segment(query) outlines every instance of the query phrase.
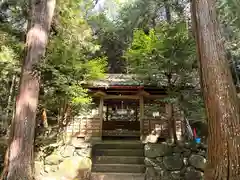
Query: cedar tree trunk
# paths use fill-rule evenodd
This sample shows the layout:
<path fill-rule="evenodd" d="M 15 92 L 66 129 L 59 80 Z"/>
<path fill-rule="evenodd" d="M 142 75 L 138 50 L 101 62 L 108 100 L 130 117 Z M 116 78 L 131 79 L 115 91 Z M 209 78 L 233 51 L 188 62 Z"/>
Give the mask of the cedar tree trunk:
<path fill-rule="evenodd" d="M 36 68 L 42 61 L 44 57 L 45 51 L 47 45 L 50 26 L 55 7 L 55 0 L 29 0 L 29 12 L 28 29 L 26 41 L 26 46 L 25 50 L 26 52 L 22 68 L 20 83 L 20 88 L 18 97 L 17 97 L 15 118 L 12 123 L 11 141 L 9 147 L 9 164 L 8 169 L 7 180 L 32 180 L 34 175 L 33 170 L 34 161 L 33 156 L 33 152 L 35 128 L 36 120 L 35 120 L 38 101 L 40 82 L 40 74 Z"/>
<path fill-rule="evenodd" d="M 194 28 L 195 28 L 199 59 L 201 80 L 208 121 L 208 129 L 209 133 L 208 138 L 208 164 L 205 171 L 205 180 L 240 180 L 240 148 L 239 144 L 240 140 L 239 136 L 240 128 L 240 114 L 237 97 L 236 89 L 233 83 L 229 65 L 227 61 L 224 47 L 217 20 L 216 5 L 216 0 L 194 0 L 192 6 Z"/>

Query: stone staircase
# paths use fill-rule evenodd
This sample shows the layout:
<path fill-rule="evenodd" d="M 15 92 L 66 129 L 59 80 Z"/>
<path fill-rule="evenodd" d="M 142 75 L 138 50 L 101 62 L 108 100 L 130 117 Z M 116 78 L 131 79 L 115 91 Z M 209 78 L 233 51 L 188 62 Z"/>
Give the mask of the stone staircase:
<path fill-rule="evenodd" d="M 113 142 L 103 142 L 99 144 L 95 144 L 93 147 L 93 164 L 92 169 L 91 180 L 144 180 L 145 175 L 144 154 L 143 144 L 139 142 L 133 141 L 129 142 L 121 141 L 117 141 Z"/>

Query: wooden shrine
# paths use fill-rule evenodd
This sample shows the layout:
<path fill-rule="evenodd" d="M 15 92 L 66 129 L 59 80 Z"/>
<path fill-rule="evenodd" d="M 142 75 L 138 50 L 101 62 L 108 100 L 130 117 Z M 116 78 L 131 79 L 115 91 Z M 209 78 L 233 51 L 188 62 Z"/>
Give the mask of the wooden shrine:
<path fill-rule="evenodd" d="M 77 117 L 74 119 L 71 125 L 67 130 L 70 133 L 79 137 L 83 137 L 86 139 L 93 138 L 98 139 L 102 139 L 105 137 L 137 137 L 146 136 L 152 133 L 156 128 L 161 131 L 160 136 L 162 138 L 167 138 L 168 134 L 168 126 L 167 117 L 169 113 L 169 105 L 162 101 L 167 95 L 165 87 L 158 87 L 150 85 L 146 85 L 130 75 L 120 75 L 112 74 L 107 76 L 104 80 L 92 82 L 87 85 L 95 106 L 90 115 Z M 181 130 L 181 122 L 179 117 L 176 122 Z"/>

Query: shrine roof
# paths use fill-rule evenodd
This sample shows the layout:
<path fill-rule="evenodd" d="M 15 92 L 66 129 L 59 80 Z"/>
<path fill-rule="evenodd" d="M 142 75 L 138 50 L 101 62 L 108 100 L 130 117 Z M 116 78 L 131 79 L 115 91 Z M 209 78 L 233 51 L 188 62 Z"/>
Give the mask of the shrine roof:
<path fill-rule="evenodd" d="M 162 87 L 167 87 L 168 84 L 166 76 L 162 75 L 161 78 L 159 75 L 157 78 L 153 76 L 153 77 L 142 76 L 134 74 L 106 74 L 102 79 L 91 81 L 87 83 L 89 88 L 100 88 L 123 87 L 159 87 L 164 88 Z M 188 86 L 192 86 L 193 88 L 193 84 L 185 85 Z M 158 79 L 154 81 L 153 79 Z"/>
<path fill-rule="evenodd" d="M 101 79 L 89 82 L 90 87 L 104 87 L 119 86 L 143 86 L 147 84 L 145 83 L 143 79 L 136 75 L 130 74 L 106 74 L 105 77 L 104 77 Z"/>

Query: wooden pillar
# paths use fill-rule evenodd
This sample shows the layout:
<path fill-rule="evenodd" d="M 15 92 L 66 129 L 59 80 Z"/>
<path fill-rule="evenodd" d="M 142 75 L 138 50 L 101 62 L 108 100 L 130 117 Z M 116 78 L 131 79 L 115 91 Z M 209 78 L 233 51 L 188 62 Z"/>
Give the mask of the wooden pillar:
<path fill-rule="evenodd" d="M 106 116 L 106 121 L 108 121 L 109 111 L 109 105 L 107 103 Z"/>
<path fill-rule="evenodd" d="M 138 107 L 136 103 L 135 112 L 135 121 L 138 121 Z"/>
<path fill-rule="evenodd" d="M 89 140 L 88 138 L 89 138 L 94 141 L 99 141 L 99 140 L 101 141 L 103 133 L 102 134 L 103 121 L 103 117 L 104 113 L 103 115 L 104 102 L 104 98 L 106 95 L 106 93 L 101 91 L 97 91 L 97 92 L 93 94 L 93 98 L 94 97 L 98 99 L 99 99 L 98 115 L 99 116 L 94 119 L 94 123 L 92 123 L 93 125 L 92 124 L 92 129 L 90 129 L 94 132 L 92 136 L 87 138 Z M 86 139 L 86 135 L 85 138 Z M 87 129 L 88 131 L 88 128 Z"/>
<path fill-rule="evenodd" d="M 144 132 L 144 97 L 142 96 L 140 96 L 140 102 L 139 100 L 140 106 L 140 136 L 142 136 Z"/>
<path fill-rule="evenodd" d="M 103 110 L 104 102 L 104 98 L 102 95 L 100 98 L 99 106 L 99 110 L 100 124 L 100 128 L 99 126 L 100 130 L 99 128 L 100 132 L 99 135 L 101 139 L 102 137 L 103 132 L 102 134 L 103 120 Z"/>
<path fill-rule="evenodd" d="M 166 103 L 165 105 L 165 109 L 168 122 L 168 139 L 171 141 L 173 141 L 173 137 L 172 122 L 172 117 L 171 117 L 173 112 L 171 111 L 173 111 L 172 106 L 170 103 Z"/>

